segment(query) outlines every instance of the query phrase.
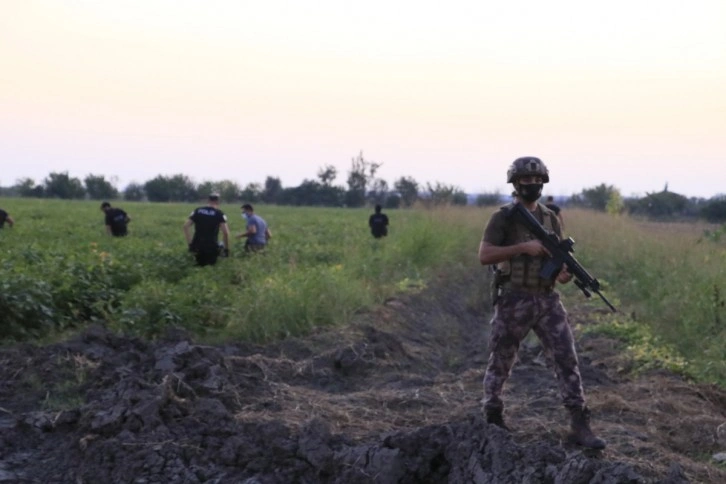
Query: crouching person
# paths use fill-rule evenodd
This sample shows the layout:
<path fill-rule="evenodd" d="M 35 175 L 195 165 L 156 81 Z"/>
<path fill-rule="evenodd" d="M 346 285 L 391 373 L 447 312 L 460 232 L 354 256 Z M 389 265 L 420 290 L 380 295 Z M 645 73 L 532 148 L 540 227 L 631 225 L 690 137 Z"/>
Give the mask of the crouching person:
<path fill-rule="evenodd" d="M 245 250 L 249 252 L 255 252 L 264 249 L 271 238 L 271 234 L 268 225 L 264 219 L 254 213 L 254 207 L 250 204 L 244 204 L 242 207 L 242 215 L 246 221 L 246 231 L 236 237 L 239 238 L 246 238 L 245 246 Z"/>
<path fill-rule="evenodd" d="M 203 266 L 216 264 L 218 255 L 229 256 L 229 231 L 225 214 L 219 208 L 219 195 L 215 193 L 210 195 L 206 206 L 196 208 L 189 216 L 183 227 L 184 234 L 190 251 L 194 253 L 197 265 Z M 223 248 L 220 252 L 218 239 L 220 228 L 223 236 Z M 193 236 L 190 230 L 194 227 Z"/>

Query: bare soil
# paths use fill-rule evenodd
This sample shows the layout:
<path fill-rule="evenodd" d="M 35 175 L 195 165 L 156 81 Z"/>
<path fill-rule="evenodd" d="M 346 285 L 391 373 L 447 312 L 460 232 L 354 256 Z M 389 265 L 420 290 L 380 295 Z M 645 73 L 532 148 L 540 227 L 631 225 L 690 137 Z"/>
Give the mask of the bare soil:
<path fill-rule="evenodd" d="M 622 344 L 611 339 L 584 336 L 577 339 L 582 373 L 596 432 L 610 443 L 603 452 L 588 451 L 566 444 L 567 420 L 553 376 L 535 339 L 525 341 L 507 387 L 505 416 L 513 432 L 486 424 L 481 414 L 482 381 L 486 363 L 490 312 L 483 271 L 474 269 L 467 277 L 441 277 L 422 291 L 393 299 L 373 310 L 357 315 L 354 324 L 264 346 L 237 344 L 218 346 L 199 344 L 183 333 L 170 333 L 163 341 L 149 342 L 113 334 L 100 327 L 91 327 L 69 341 L 48 346 L 16 345 L 0 349 L 0 482 L 75 483 L 238 482 L 250 484 L 285 483 L 639 483 L 726 482 L 726 469 L 710 459 L 714 453 L 726 451 L 715 430 L 726 421 L 726 390 L 691 383 L 661 370 L 634 377 L 629 372 L 630 363 Z M 596 311 L 574 299 L 567 301 L 573 325 L 588 325 Z"/>

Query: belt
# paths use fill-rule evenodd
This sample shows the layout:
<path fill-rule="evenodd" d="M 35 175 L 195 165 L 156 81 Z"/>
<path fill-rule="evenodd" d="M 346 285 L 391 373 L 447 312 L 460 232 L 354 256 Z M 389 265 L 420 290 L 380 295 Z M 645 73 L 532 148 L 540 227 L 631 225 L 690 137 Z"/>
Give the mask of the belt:
<path fill-rule="evenodd" d="M 505 284 L 501 286 L 502 294 L 511 292 L 515 293 L 540 294 L 548 294 L 554 292 L 554 286 L 529 287 L 525 286 L 514 286 L 510 284 Z"/>

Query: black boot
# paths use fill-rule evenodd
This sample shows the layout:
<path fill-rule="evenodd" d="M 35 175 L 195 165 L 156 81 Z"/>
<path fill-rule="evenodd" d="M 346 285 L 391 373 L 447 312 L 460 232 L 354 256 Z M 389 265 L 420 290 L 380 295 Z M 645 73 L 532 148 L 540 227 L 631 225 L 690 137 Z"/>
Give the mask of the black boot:
<path fill-rule="evenodd" d="M 510 430 L 505 424 L 503 418 L 503 409 L 486 409 L 486 420 L 488 424 L 492 424 L 504 429 L 508 431 Z"/>
<path fill-rule="evenodd" d="M 590 427 L 590 410 L 586 407 L 581 408 L 569 408 L 571 416 L 571 431 L 567 439 L 572 443 L 593 449 L 604 449 L 606 446 L 606 442 L 594 435 Z"/>

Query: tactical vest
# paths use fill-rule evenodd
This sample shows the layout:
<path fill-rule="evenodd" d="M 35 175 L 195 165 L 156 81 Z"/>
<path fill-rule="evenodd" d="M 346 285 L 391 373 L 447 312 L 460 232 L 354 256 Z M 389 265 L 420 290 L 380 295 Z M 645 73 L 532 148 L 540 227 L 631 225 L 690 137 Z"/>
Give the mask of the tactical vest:
<path fill-rule="evenodd" d="M 520 289 L 536 291 L 545 291 L 551 289 L 554 285 L 554 281 L 546 280 L 538 277 L 545 260 L 545 257 L 535 257 L 525 254 L 520 254 L 505 262 L 499 263 L 497 267 L 504 288 Z M 509 220 L 505 228 L 507 245 L 513 245 L 537 238 L 521 224 Z M 543 215 L 542 225 L 548 232 L 555 232 L 552 220 L 554 213 L 541 204 L 537 203 Z M 511 204 L 502 208 L 505 211 Z"/>

